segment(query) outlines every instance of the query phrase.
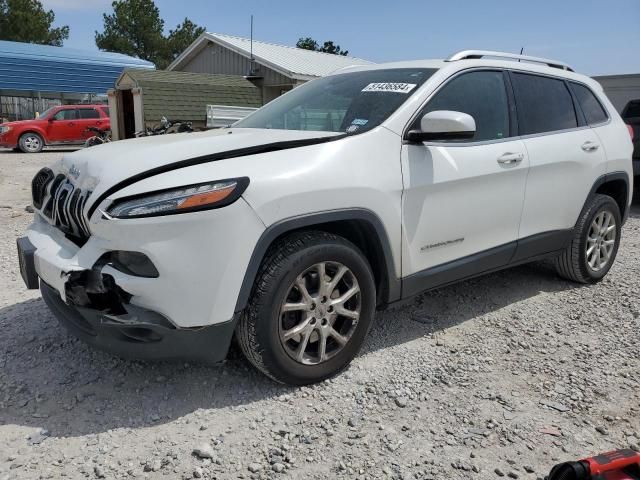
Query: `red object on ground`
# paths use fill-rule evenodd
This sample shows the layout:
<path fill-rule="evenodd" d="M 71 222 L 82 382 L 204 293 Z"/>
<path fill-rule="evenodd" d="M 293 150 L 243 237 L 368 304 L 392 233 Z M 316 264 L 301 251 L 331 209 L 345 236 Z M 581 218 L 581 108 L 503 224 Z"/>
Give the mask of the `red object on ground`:
<path fill-rule="evenodd" d="M 629 449 L 622 449 L 601 454 L 575 462 L 566 462 L 555 466 L 551 471 L 548 480 L 640 480 L 640 453 L 634 451 Z"/>
<path fill-rule="evenodd" d="M 50 145 L 81 144 L 94 133 L 87 131 L 87 127 L 95 127 L 104 130 L 110 130 L 110 124 L 109 113 L 107 105 L 64 105 L 55 107 L 44 112 L 36 119 L 11 122 L 0 124 L 0 147 L 11 148 L 21 148 L 20 139 L 27 134 L 36 134 L 39 138 L 41 146 Z M 29 141 L 29 145 L 37 145 L 38 142 Z"/>

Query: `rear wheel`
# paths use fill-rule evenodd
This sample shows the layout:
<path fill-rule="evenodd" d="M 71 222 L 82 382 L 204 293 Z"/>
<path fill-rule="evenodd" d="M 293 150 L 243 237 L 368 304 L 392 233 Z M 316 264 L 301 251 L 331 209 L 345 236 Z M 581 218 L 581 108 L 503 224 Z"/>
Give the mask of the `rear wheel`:
<path fill-rule="evenodd" d="M 29 132 L 22 135 L 19 140 L 19 147 L 22 152 L 27 153 L 37 153 L 41 152 L 44 146 L 44 142 L 41 136 L 35 133 Z"/>
<path fill-rule="evenodd" d="M 303 232 L 286 237 L 271 248 L 260 269 L 249 304 L 238 326 L 236 334 L 243 352 L 253 365 L 270 377 L 282 383 L 301 385 L 318 382 L 335 374 L 347 366 L 360 349 L 371 324 L 375 310 L 375 285 L 370 266 L 362 253 L 344 238 L 323 232 Z"/>
<path fill-rule="evenodd" d="M 556 260 L 556 269 L 561 276 L 567 279 L 581 283 L 594 283 L 600 280 L 607 274 L 614 262 L 619 246 L 621 231 L 621 217 L 619 208 L 616 202 L 609 196 L 598 194 L 586 205 L 576 226 L 572 242 Z"/>

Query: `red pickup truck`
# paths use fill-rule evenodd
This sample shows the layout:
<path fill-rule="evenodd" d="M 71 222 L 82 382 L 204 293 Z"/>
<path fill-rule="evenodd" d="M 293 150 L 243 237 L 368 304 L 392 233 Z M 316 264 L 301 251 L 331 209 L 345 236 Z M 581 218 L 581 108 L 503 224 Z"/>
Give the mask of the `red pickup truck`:
<path fill-rule="evenodd" d="M 0 124 L 0 147 L 9 148 L 27 153 L 36 153 L 41 151 L 44 146 L 83 144 L 86 139 L 95 134 L 87 130 L 88 127 L 96 127 L 105 130 L 110 130 L 109 108 L 105 105 L 65 105 L 50 108 L 41 114 L 37 119 L 11 122 Z"/>

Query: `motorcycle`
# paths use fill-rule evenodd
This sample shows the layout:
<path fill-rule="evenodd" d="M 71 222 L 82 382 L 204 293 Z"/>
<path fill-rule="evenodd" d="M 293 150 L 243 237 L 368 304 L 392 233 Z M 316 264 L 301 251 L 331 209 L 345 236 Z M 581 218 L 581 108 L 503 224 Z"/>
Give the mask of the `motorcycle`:
<path fill-rule="evenodd" d="M 94 134 L 85 141 L 84 147 L 86 148 L 98 145 L 105 143 L 111 142 L 111 130 L 102 130 L 99 128 L 90 126 L 86 128 L 85 132 L 91 132 Z"/>
<path fill-rule="evenodd" d="M 135 133 L 135 137 L 142 137 L 159 135 L 176 133 L 193 132 L 192 122 L 177 120 L 172 121 L 163 116 L 161 120 L 160 124 L 150 128 L 148 127 L 144 130 Z"/>

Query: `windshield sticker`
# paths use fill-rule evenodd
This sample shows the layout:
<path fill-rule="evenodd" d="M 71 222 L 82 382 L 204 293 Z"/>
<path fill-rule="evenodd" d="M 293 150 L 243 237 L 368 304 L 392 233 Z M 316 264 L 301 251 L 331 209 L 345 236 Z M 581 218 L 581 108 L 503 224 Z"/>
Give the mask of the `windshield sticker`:
<path fill-rule="evenodd" d="M 407 94 L 411 92 L 418 84 L 404 83 L 371 83 L 365 87 L 361 92 L 383 92 L 398 93 Z"/>
<path fill-rule="evenodd" d="M 364 119 L 354 119 L 351 123 L 351 125 L 361 126 L 365 126 L 368 122 L 368 120 Z"/>
<path fill-rule="evenodd" d="M 356 132 L 359 128 L 359 126 L 357 125 L 350 125 L 346 130 L 347 133 L 352 133 Z"/>

